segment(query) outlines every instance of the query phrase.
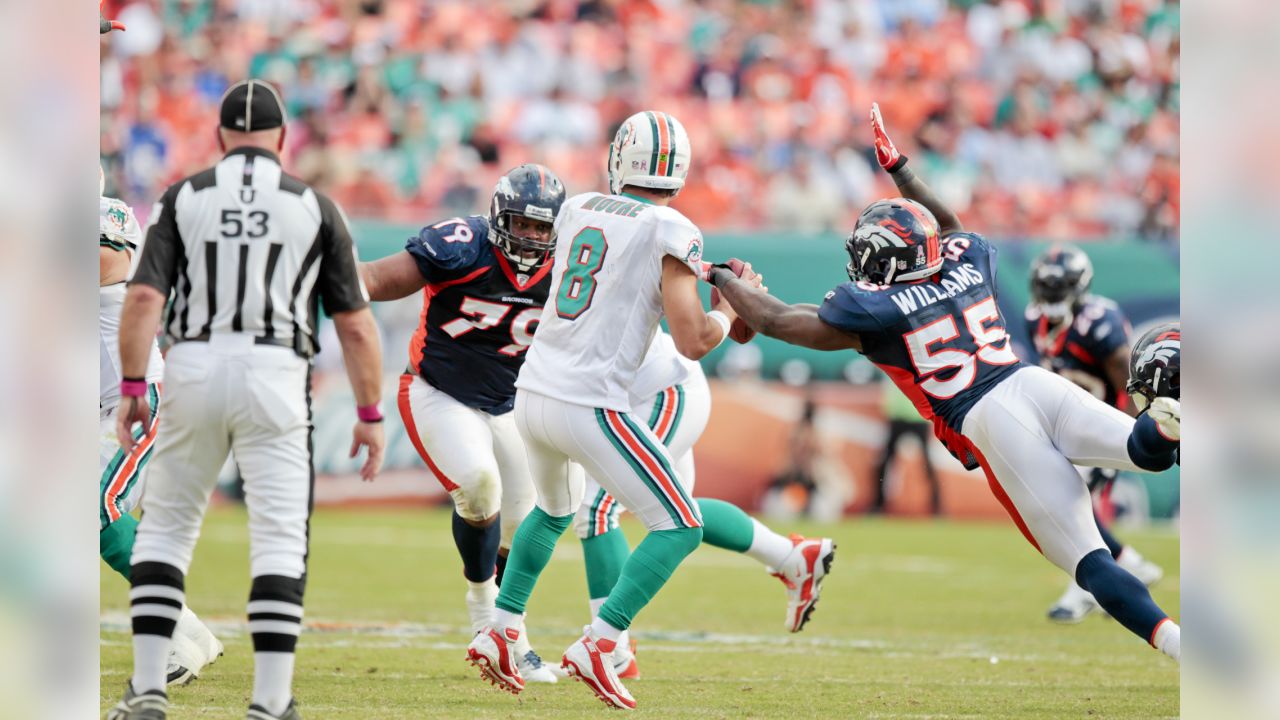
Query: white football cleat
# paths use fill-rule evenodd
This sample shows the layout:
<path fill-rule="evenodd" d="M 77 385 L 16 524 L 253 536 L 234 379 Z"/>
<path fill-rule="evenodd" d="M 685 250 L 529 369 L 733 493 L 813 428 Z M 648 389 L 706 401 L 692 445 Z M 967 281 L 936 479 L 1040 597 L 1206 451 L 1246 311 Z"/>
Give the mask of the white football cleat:
<path fill-rule="evenodd" d="M 1082 622 L 1088 615 L 1101 609 L 1093 595 L 1072 580 L 1063 594 L 1048 611 L 1047 616 L 1050 621 L 1063 624 L 1074 624 Z"/>
<path fill-rule="evenodd" d="M 836 546 L 830 538 L 805 538 L 799 535 L 792 535 L 793 549 L 773 575 L 781 580 L 786 587 L 788 596 L 787 615 L 784 625 L 788 631 L 793 633 L 801 631 L 809 620 L 819 598 L 822 583 L 830 571 Z"/>
<path fill-rule="evenodd" d="M 637 679 L 641 677 L 636 658 L 636 641 L 632 639 L 627 639 L 624 633 L 625 642 L 619 642 L 610 656 L 613 663 L 614 669 L 620 679 Z"/>
<path fill-rule="evenodd" d="M 560 676 L 552 670 L 551 666 L 543 662 L 539 655 L 533 650 L 529 650 L 523 655 L 517 657 L 517 663 L 521 677 L 527 682 L 531 682 L 553 684 L 558 682 Z"/>
<path fill-rule="evenodd" d="M 171 644 L 166 671 L 167 684 L 185 685 L 198 677 L 204 668 L 217 660 L 224 652 L 223 645 L 189 608 L 184 606 L 177 622 Z"/>
<path fill-rule="evenodd" d="M 1133 575 L 1149 588 L 1163 578 L 1163 568 L 1148 560 L 1130 546 L 1125 546 L 1116 561 L 1119 566 Z"/>
<path fill-rule="evenodd" d="M 514 642 L 519 638 L 519 630 L 514 628 L 497 629 L 485 626 L 473 639 L 467 649 L 467 660 L 479 669 L 482 678 L 504 690 L 516 695 L 524 689 L 524 681 L 520 673 L 518 661 L 513 651 Z"/>
<path fill-rule="evenodd" d="M 1156 423 L 1161 433 L 1168 439 L 1174 441 L 1180 441 L 1180 401 L 1166 397 L 1157 397 L 1151 401 L 1147 413 Z"/>
<path fill-rule="evenodd" d="M 610 656 L 601 652 L 596 644 L 598 639 L 593 635 L 590 626 L 586 626 L 582 637 L 567 649 L 563 656 L 562 665 L 567 671 L 569 675 L 583 682 L 606 704 L 612 707 L 622 709 L 634 709 L 637 703 L 619 680 Z"/>
<path fill-rule="evenodd" d="M 166 685 L 185 685 L 198 678 L 199 674 L 204 666 L 205 652 L 187 636 L 175 631 L 171 641 L 166 668 Z"/>

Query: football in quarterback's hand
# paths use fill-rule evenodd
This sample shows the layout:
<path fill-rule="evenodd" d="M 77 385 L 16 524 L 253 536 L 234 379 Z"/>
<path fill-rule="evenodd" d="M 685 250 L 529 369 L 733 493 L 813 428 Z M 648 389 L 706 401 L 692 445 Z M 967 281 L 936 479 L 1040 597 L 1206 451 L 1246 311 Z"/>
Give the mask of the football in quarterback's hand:
<path fill-rule="evenodd" d="M 757 333 L 740 317 L 736 317 L 731 323 L 729 338 L 740 344 L 744 344 L 750 341 Z M 746 263 L 736 258 L 732 258 L 725 263 L 740 278 L 746 269 Z M 714 309 L 720 302 L 720 295 L 713 285 L 711 291 L 711 304 Z"/>

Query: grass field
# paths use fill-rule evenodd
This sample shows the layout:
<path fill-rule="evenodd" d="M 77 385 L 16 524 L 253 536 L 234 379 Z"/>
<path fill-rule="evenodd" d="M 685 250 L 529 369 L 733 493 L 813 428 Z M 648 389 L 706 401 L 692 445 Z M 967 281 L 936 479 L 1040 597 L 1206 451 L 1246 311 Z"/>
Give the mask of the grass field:
<path fill-rule="evenodd" d="M 783 632 L 784 594 L 780 584 L 743 557 L 705 546 L 696 552 L 636 622 L 642 678 L 628 684 L 639 703 L 638 716 L 657 718 L 1176 718 L 1179 710 L 1178 667 L 1110 620 L 1094 616 L 1075 628 L 1050 625 L 1042 614 L 1062 588 L 1063 576 L 1028 545 L 1012 525 L 873 520 L 823 528 L 799 526 L 777 529 L 835 536 L 840 550 L 813 621 L 799 636 Z M 517 698 L 489 687 L 462 658 L 468 636 L 461 572 L 444 511 L 411 510 L 320 510 L 313 518 L 306 629 L 300 642 L 294 693 L 307 720 L 357 718 L 578 718 L 610 712 L 579 682 L 529 688 Z M 248 589 L 246 524 L 242 509 L 222 508 L 210 512 L 187 584 L 188 602 L 226 643 L 226 655 L 194 684 L 171 691 L 171 718 L 243 718 L 252 682 L 252 650 L 242 622 Z M 566 535 L 533 597 L 528 624 L 532 641 L 546 659 L 556 658 L 589 618 L 578 541 Z M 116 702 L 131 668 L 125 583 L 102 566 L 102 708 Z M 1167 571 L 1153 595 L 1176 618 L 1179 614 L 1177 538 L 1167 532 L 1130 533 L 1128 539 Z M 633 543 L 641 536 L 638 526 L 628 524 Z"/>

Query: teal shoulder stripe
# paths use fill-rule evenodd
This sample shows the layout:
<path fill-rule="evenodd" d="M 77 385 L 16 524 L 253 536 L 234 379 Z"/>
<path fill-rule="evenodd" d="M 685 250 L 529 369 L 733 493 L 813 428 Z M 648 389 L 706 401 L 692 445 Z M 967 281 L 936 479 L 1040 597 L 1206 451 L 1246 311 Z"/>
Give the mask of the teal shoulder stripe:
<path fill-rule="evenodd" d="M 650 124 L 653 138 L 653 149 L 651 155 L 651 160 L 648 174 L 652 175 L 656 174 L 660 143 L 659 136 L 659 132 L 656 117 L 652 111 L 647 111 L 646 114 Z"/>
<path fill-rule="evenodd" d="M 107 247 L 113 250 L 122 251 L 128 249 L 128 246 L 124 243 L 111 240 L 104 236 L 100 236 L 100 247 Z"/>
<path fill-rule="evenodd" d="M 684 524 L 674 506 L 658 486 L 656 481 L 613 430 L 605 417 L 605 411 L 597 408 L 596 412 L 597 420 L 606 437 L 628 463 L 640 478 L 659 499 L 670 516 L 678 526 L 683 526 Z M 625 420 L 625 413 L 618 416 Z"/>

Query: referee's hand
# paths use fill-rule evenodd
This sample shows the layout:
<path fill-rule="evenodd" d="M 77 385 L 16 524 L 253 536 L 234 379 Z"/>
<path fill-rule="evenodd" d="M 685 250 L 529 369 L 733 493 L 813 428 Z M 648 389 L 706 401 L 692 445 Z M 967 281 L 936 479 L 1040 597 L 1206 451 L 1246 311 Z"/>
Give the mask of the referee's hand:
<path fill-rule="evenodd" d="M 366 448 L 367 452 L 366 460 L 360 471 L 361 479 L 366 482 L 373 482 L 382 467 L 385 448 L 385 437 L 382 423 L 357 421 L 353 429 L 353 443 L 351 447 L 349 457 L 355 458 L 362 446 Z"/>
<path fill-rule="evenodd" d="M 134 437 L 132 432 L 135 425 L 141 423 L 145 426 L 148 421 L 150 413 L 149 401 L 144 396 L 123 396 L 117 408 L 117 439 L 121 447 L 126 454 L 131 453 L 138 441 Z"/>

